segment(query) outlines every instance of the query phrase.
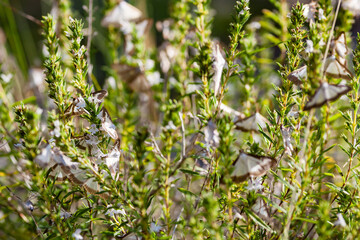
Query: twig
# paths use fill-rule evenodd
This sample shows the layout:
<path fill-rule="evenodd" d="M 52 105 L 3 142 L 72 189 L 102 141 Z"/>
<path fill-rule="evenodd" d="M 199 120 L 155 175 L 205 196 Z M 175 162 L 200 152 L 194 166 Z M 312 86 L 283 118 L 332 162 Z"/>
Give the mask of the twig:
<path fill-rule="evenodd" d="M 179 114 L 180 122 L 181 120 L 182 137 L 182 155 L 181 157 L 185 156 L 186 150 L 186 145 L 185 130 L 183 119 L 183 113 L 181 112 L 177 113 Z"/>
<path fill-rule="evenodd" d="M 321 68 L 321 74 L 322 78 L 321 79 L 321 83 L 323 80 L 325 75 L 324 72 L 325 64 L 328 53 L 330 46 L 333 33 L 335 27 L 336 21 L 338 14 L 340 6 L 342 0 L 338 0 L 338 3 L 334 18 L 334 19 L 330 32 L 329 37 L 326 48 L 324 57 Z"/>
<path fill-rule="evenodd" d="M 86 56 L 87 54 L 88 74 L 88 78 L 90 82 L 92 78 L 91 79 L 92 71 L 91 58 L 90 47 L 91 49 L 92 32 L 93 14 L 93 0 L 89 0 L 88 15 L 88 28 L 87 45 L 87 49 Z"/>

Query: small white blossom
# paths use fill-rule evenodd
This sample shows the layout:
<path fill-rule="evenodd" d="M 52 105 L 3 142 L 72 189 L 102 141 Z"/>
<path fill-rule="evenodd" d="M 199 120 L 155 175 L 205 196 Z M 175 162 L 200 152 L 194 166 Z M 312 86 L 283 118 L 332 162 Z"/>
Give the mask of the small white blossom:
<path fill-rule="evenodd" d="M 84 99 L 80 96 L 77 100 L 76 107 L 77 109 L 84 108 L 85 108 L 86 104 Z"/>
<path fill-rule="evenodd" d="M 314 50 L 313 46 L 313 42 L 310 40 L 306 40 L 306 45 L 305 52 L 308 53 L 312 53 Z"/>
<path fill-rule="evenodd" d="M 159 72 L 158 71 L 154 71 L 156 72 L 153 72 L 149 74 L 147 74 L 147 79 L 151 85 L 152 86 L 159 84 L 162 82 L 162 79 Z"/>
<path fill-rule="evenodd" d="M 13 145 L 15 146 L 14 147 L 18 149 L 23 149 L 24 147 L 22 143 L 17 143 Z"/>
<path fill-rule="evenodd" d="M 110 76 L 110 77 L 106 79 L 108 80 L 106 80 L 111 88 L 114 89 L 116 88 L 116 81 L 114 77 Z"/>
<path fill-rule="evenodd" d="M 92 124 L 90 127 L 90 129 L 88 131 L 93 135 L 99 131 L 95 124 Z"/>
<path fill-rule="evenodd" d="M 334 222 L 334 226 L 337 226 L 346 227 L 346 223 L 341 213 L 338 213 L 337 215 L 338 219 Z"/>
<path fill-rule="evenodd" d="M 253 31 L 261 28 L 261 24 L 259 22 L 255 21 L 254 21 L 249 24 L 248 25 L 249 29 L 253 30 Z"/>
<path fill-rule="evenodd" d="M 9 83 L 13 76 L 10 72 L 9 74 L 1 74 L 0 77 L 5 83 Z"/>
<path fill-rule="evenodd" d="M 320 47 L 322 47 L 326 45 L 325 40 L 324 42 L 323 38 L 321 38 L 319 44 Z"/>
<path fill-rule="evenodd" d="M 153 222 L 151 222 L 150 227 L 150 231 L 153 232 L 158 233 L 162 228 L 162 227 Z"/>
<path fill-rule="evenodd" d="M 70 214 L 70 213 L 66 211 L 61 209 L 60 216 L 61 219 L 66 219 L 72 216 L 72 214 Z"/>
<path fill-rule="evenodd" d="M 80 233 L 81 233 L 81 229 L 76 229 L 74 233 L 73 232 L 72 237 L 76 240 L 82 240 L 83 238 Z"/>
<path fill-rule="evenodd" d="M 262 179 L 263 178 L 259 177 L 254 180 L 250 179 L 248 181 L 248 186 L 246 188 L 247 190 L 252 191 L 262 190 L 264 188 L 262 184 Z"/>
<path fill-rule="evenodd" d="M 64 32 L 66 37 L 69 38 L 71 37 L 71 34 L 67 31 Z"/>
<path fill-rule="evenodd" d="M 122 207 L 121 205 L 119 209 L 117 209 L 111 208 L 107 210 L 108 211 L 104 214 L 109 216 L 111 217 L 115 217 L 113 216 L 118 215 L 126 216 L 126 212 L 125 211 Z M 107 206 L 108 208 L 112 206 L 110 205 Z"/>
<path fill-rule="evenodd" d="M 165 127 L 166 130 L 176 130 L 177 129 L 173 122 L 173 120 L 172 122 L 171 119 Z"/>
<path fill-rule="evenodd" d="M 318 13 L 318 17 L 320 21 L 322 20 L 326 20 L 326 17 L 324 15 L 324 10 L 320 8 L 319 7 Z"/>
<path fill-rule="evenodd" d="M 60 124 L 59 120 L 55 120 L 54 123 L 54 127 L 55 127 L 53 131 L 54 136 L 58 138 L 59 136 L 60 138 Z"/>

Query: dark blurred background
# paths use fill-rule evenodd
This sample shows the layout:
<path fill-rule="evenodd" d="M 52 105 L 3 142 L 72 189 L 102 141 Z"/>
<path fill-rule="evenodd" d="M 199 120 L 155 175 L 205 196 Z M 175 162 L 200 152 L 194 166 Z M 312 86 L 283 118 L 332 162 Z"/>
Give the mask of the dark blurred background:
<path fill-rule="evenodd" d="M 0 28 L 4 31 L 7 42 L 6 46 L 10 52 L 14 52 L 17 57 L 22 55 L 27 61 L 19 65 L 27 65 L 19 67 L 24 70 L 31 66 L 40 66 L 41 62 L 41 53 L 42 49 L 41 38 L 41 30 L 40 26 L 24 17 L 24 14 L 34 18 L 40 20 L 42 16 L 47 14 L 52 10 L 53 0 L 0 0 Z M 213 10 L 212 14 L 216 16 L 213 23 L 213 36 L 224 42 L 228 42 L 228 29 L 236 0 L 212 0 L 211 5 Z M 169 15 L 170 4 L 171 0 L 129 0 L 130 3 L 133 4 L 145 12 L 147 16 L 154 19 L 154 23 L 157 21 L 166 19 Z M 250 0 L 251 21 L 255 19 L 262 14 L 262 9 L 273 9 L 272 4 L 267 0 Z M 85 21 L 85 27 L 87 27 L 86 19 L 87 13 L 83 10 L 83 5 L 88 5 L 88 0 L 72 0 L 71 5 L 75 18 L 83 18 Z M 104 14 L 104 0 L 94 0 L 94 26 L 100 26 L 100 21 Z M 158 34 L 153 26 L 152 31 L 154 38 L 153 43 L 159 44 L 161 40 L 159 32 Z M 297 0 L 288 0 L 290 8 Z M 18 32 L 17 36 L 7 36 L 9 32 L 13 33 Z M 302 0 L 301 3 L 307 3 L 311 0 Z M 355 29 L 359 29 L 359 22 L 358 20 Z M 8 10 L 12 7 L 12 11 Z"/>
<path fill-rule="evenodd" d="M 20 14 L 23 13 L 40 20 L 42 16 L 47 14 L 51 11 L 53 0 L 0 0 L 0 26 L 5 32 L 17 30 L 19 34 L 18 39 L 21 43 L 14 46 L 15 43 L 10 44 L 11 50 L 19 51 L 23 50 L 26 59 L 29 65 L 39 65 L 40 61 L 39 57 L 41 53 L 41 28 L 37 25 Z M 233 7 L 236 1 L 234 0 L 213 0 L 211 4 L 216 17 L 213 23 L 213 35 L 225 42 L 228 40 L 228 28 L 233 12 Z M 142 10 L 146 10 L 148 16 L 154 19 L 154 22 L 165 19 L 169 16 L 169 10 L 171 1 L 167 0 L 134 0 L 129 2 L 137 6 Z M 266 0 L 251 0 L 250 5 L 253 18 L 261 14 L 262 9 L 272 9 L 271 3 Z M 83 9 L 81 5 L 88 4 L 87 0 L 83 1 L 77 0 L 71 2 L 75 17 L 86 17 L 86 13 Z M 104 1 L 100 0 L 94 0 L 95 12 L 95 22 L 100 22 L 103 14 Z M 13 9 L 14 22 L 9 22 L 9 14 L 8 12 L 10 5 Z M 159 38 L 159 34 L 155 32 L 155 28 L 153 28 L 154 38 Z"/>

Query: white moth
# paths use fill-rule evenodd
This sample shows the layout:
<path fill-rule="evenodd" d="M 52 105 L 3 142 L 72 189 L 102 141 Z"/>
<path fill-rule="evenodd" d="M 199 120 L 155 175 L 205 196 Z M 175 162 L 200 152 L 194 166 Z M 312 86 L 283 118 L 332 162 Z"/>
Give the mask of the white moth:
<path fill-rule="evenodd" d="M 214 75 L 213 77 L 214 81 L 214 91 L 215 97 L 218 95 L 220 88 L 222 72 L 225 65 L 225 60 L 223 56 L 222 55 L 219 44 L 217 44 L 214 46 L 213 53 L 214 63 L 213 61 Z"/>
<path fill-rule="evenodd" d="M 255 114 L 249 117 L 242 119 L 236 121 L 235 124 L 236 129 L 243 131 L 259 131 L 259 125 L 261 128 L 265 128 L 267 122 L 269 125 L 269 121 L 259 113 L 255 113 Z"/>
<path fill-rule="evenodd" d="M 110 153 L 106 156 L 105 161 L 106 164 L 110 172 L 112 178 L 115 179 L 117 173 L 119 169 L 119 161 L 121 153 L 119 149 L 120 149 L 120 140 L 118 139 L 115 143 L 113 148 Z"/>
<path fill-rule="evenodd" d="M 105 90 L 101 90 L 99 91 L 98 91 L 91 93 L 91 95 L 88 100 L 90 101 L 88 102 L 92 102 L 98 104 L 98 103 L 102 103 L 104 99 L 108 94 L 109 93 Z"/>
<path fill-rule="evenodd" d="M 100 113 L 97 117 L 100 119 L 101 119 L 101 126 L 100 130 L 104 131 L 112 138 L 116 140 L 117 138 L 118 140 L 118 134 L 117 134 L 115 126 L 112 121 L 110 115 L 106 109 L 104 108 L 103 107 Z"/>
<path fill-rule="evenodd" d="M 43 168 L 47 167 L 50 162 L 52 156 L 51 147 L 49 143 L 46 147 L 41 150 L 40 154 L 35 157 L 34 162 L 38 164 L 39 166 Z"/>
<path fill-rule="evenodd" d="M 268 207 L 263 198 L 259 197 L 256 200 L 255 204 L 252 206 L 252 210 L 262 219 L 264 220 L 268 220 L 270 216 L 270 213 Z"/>
<path fill-rule="evenodd" d="M 291 136 L 290 127 L 288 128 L 284 128 L 286 127 L 281 126 L 280 130 L 282 135 L 284 148 L 286 153 L 290 156 L 292 156 L 293 148 L 292 144 L 291 143 Z"/>
<path fill-rule="evenodd" d="M 332 40 L 331 44 L 332 50 L 334 56 L 336 52 L 340 58 L 345 58 L 348 53 L 348 49 L 346 40 L 346 36 L 344 32 L 342 32 L 336 39 Z"/>
<path fill-rule="evenodd" d="M 315 93 L 306 104 L 304 108 L 304 110 L 309 110 L 313 108 L 317 108 L 320 107 L 326 103 L 337 99 L 344 94 L 345 94 L 351 90 L 351 87 L 344 85 L 335 85 L 329 84 L 325 82 L 326 83 L 322 83 Z"/>
<path fill-rule="evenodd" d="M 339 60 L 333 55 L 329 57 L 328 57 L 325 62 L 325 72 L 326 76 L 336 78 L 340 78 L 346 80 L 351 80 L 353 75 L 352 74 L 348 69 L 345 64 L 346 64 L 346 60 L 345 62 L 343 58 L 343 61 Z"/>
<path fill-rule="evenodd" d="M 208 120 L 208 125 L 205 127 L 204 132 L 205 137 L 204 138 L 207 147 L 213 146 L 211 147 L 218 147 L 220 142 L 219 133 L 217 129 L 216 125 L 211 119 L 209 122 Z"/>
<path fill-rule="evenodd" d="M 141 68 L 138 66 L 131 66 L 127 64 L 119 63 L 121 64 L 115 64 L 112 66 L 115 71 L 119 74 L 121 80 L 122 80 L 128 85 L 130 89 L 136 92 L 149 92 L 151 89 L 151 84 L 150 84 Z"/>
<path fill-rule="evenodd" d="M 275 165 L 277 161 L 274 158 L 249 154 L 242 152 L 241 151 L 238 157 L 233 164 L 234 168 L 232 173 L 231 174 L 231 178 L 232 178 L 234 182 L 241 182 L 245 180 L 249 177 L 257 177 L 265 175 L 267 171 L 271 169 Z"/>
<path fill-rule="evenodd" d="M 294 83 L 294 84 L 299 85 L 303 83 L 303 80 L 307 80 L 307 67 L 305 64 L 305 66 L 298 68 L 300 69 L 295 70 L 288 75 L 287 78 L 289 80 Z"/>
<path fill-rule="evenodd" d="M 119 28 L 121 27 L 128 22 L 135 21 L 140 19 L 142 15 L 142 13 L 140 10 L 123 0 L 117 5 L 117 6 L 106 14 L 101 23 L 102 26 L 107 27 L 111 26 Z"/>

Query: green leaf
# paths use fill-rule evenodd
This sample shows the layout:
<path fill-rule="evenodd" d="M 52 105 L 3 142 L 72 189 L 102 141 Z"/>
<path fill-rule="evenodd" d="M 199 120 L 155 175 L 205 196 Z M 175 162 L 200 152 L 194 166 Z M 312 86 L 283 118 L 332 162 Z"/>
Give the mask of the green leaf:
<path fill-rule="evenodd" d="M 264 229 L 270 232 L 274 232 L 263 220 L 254 213 L 253 212 L 248 210 L 249 209 L 244 209 L 245 213 L 258 225 Z"/>
<path fill-rule="evenodd" d="M 183 188 L 178 188 L 179 191 L 185 195 L 195 196 L 196 198 L 197 195 Z"/>
<path fill-rule="evenodd" d="M 180 169 L 180 171 L 186 174 L 192 175 L 195 176 L 199 176 L 201 175 L 197 172 L 187 169 Z"/>

